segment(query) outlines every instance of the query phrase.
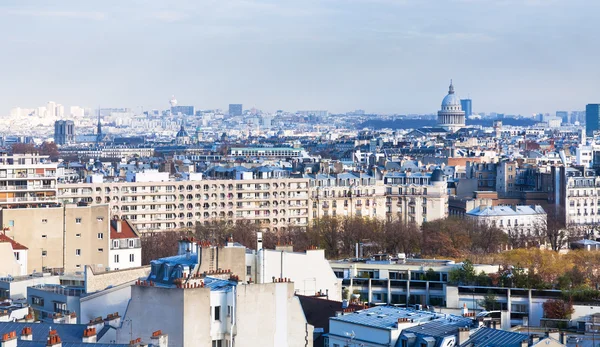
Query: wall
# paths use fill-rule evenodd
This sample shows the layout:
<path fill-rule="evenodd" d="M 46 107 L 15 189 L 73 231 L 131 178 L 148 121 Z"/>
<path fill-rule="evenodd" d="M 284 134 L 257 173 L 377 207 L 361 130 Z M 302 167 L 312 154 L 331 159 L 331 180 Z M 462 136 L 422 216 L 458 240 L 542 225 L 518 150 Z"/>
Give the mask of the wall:
<path fill-rule="evenodd" d="M 0 242 L 0 278 L 8 275 L 15 276 L 21 275 L 21 268 L 20 264 L 16 260 L 13 249 L 11 244 L 7 242 Z"/>
<path fill-rule="evenodd" d="M 89 265 L 94 266 L 99 269 L 105 269 L 108 265 L 109 243 L 109 214 L 108 205 L 101 205 L 86 207 L 78 207 L 74 205 L 67 205 L 65 210 L 66 242 L 65 272 L 82 271 L 85 265 Z M 80 257 L 75 254 L 78 248 L 81 253 Z M 98 238 L 100 233 L 103 238 Z"/>
<path fill-rule="evenodd" d="M 77 320 L 79 324 L 84 324 L 97 317 L 105 317 L 109 314 L 117 312 L 122 316 L 124 315 L 129 301 L 131 297 L 131 288 L 133 283 L 127 283 L 84 297 L 80 301 L 80 311 Z"/>
<path fill-rule="evenodd" d="M 93 293 L 105 289 L 110 286 L 119 285 L 128 282 L 134 281 L 140 278 L 147 278 L 150 272 L 150 265 L 141 267 L 107 272 L 95 273 L 90 267 L 86 267 L 85 272 L 85 284 L 87 293 Z"/>
<path fill-rule="evenodd" d="M 320 289 L 324 294 L 328 290 L 329 300 L 341 301 L 341 280 L 336 277 L 328 261 L 325 259 L 324 250 L 309 250 L 304 253 L 299 253 L 269 250 L 263 250 L 259 256 L 264 259 L 264 266 L 261 265 L 259 260 L 259 272 L 265 271 L 262 277 L 265 283 L 272 282 L 272 278 L 290 278 L 294 284 L 294 288 L 297 293 L 301 295 L 315 295 Z"/>
<path fill-rule="evenodd" d="M 83 271 L 84 265 L 93 265 L 102 268 L 108 266 L 109 218 L 108 205 L 102 205 L 83 207 L 69 205 L 64 207 L 59 207 L 12 209 L 4 209 L 0 211 L 0 223 L 7 226 L 12 225 L 5 234 L 11 238 L 29 248 L 27 255 L 27 273 L 42 272 L 42 267 L 51 268 L 64 268 L 66 272 Z M 80 255 L 76 256 L 76 249 L 81 249 Z M 99 233 L 103 233 L 103 239 L 98 238 Z M 81 223 L 77 223 L 77 218 L 81 218 Z M 46 251 L 46 256 L 42 256 L 42 251 Z M 100 247 L 104 252 L 99 252 Z"/>
<path fill-rule="evenodd" d="M 294 288 L 292 283 L 271 283 L 256 285 L 238 285 L 237 290 L 237 334 L 235 340 L 238 346 L 291 347 L 312 346 L 313 327 L 307 324 L 299 301 L 294 295 Z"/>
<path fill-rule="evenodd" d="M 10 290 L 10 295 L 11 299 L 27 299 L 27 287 L 36 285 L 41 284 L 60 284 L 59 276 L 44 276 L 42 277 L 31 277 L 30 279 L 22 280 L 18 279 L 10 282 L 0 282 L 0 288 L 5 288 Z"/>
<path fill-rule="evenodd" d="M 109 261 L 108 265 L 111 270 L 127 269 L 141 266 L 141 248 L 127 248 L 123 249 L 111 249 L 109 253 L 108 261 Z M 115 262 L 115 257 L 117 254 L 119 258 L 119 262 Z M 130 255 L 134 255 L 134 260 L 130 262 Z"/>
<path fill-rule="evenodd" d="M 208 247 L 198 249 L 200 253 L 200 267 L 199 272 L 202 273 L 205 271 L 217 270 L 217 268 L 228 270 L 231 270 L 233 274 L 240 276 L 240 278 L 244 278 L 246 272 L 245 255 L 245 247 L 226 247 L 224 248 Z M 211 262 L 211 252 L 214 253 L 214 260 Z"/>

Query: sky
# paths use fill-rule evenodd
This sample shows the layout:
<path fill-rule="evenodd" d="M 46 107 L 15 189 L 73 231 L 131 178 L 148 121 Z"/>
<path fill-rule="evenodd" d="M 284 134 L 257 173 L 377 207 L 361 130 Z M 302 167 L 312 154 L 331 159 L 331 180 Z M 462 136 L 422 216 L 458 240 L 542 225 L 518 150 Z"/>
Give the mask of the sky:
<path fill-rule="evenodd" d="M 339 113 L 361 108 L 368 112 L 396 114 L 437 112 L 452 78 L 459 97 L 473 99 L 473 111 L 524 114 L 562 110 L 584 110 L 587 103 L 600 103 L 600 1 L 590 0 L 171 0 L 167 1 L 149 0 L 2 0 L 0 4 L 0 116 L 13 107 L 32 107 L 44 105 L 50 100 L 65 105 L 167 109 L 171 95 L 175 95 L 181 105 L 193 105 L 200 109 L 227 108 L 228 103 L 243 103 L 245 109 L 253 107 L 267 111 L 321 109 Z"/>

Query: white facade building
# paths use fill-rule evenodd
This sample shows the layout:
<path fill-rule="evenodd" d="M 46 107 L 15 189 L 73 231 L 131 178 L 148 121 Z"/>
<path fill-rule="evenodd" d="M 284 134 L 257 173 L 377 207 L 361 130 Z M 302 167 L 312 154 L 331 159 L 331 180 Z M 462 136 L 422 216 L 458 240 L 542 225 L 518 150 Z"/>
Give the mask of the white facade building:
<path fill-rule="evenodd" d="M 516 206 L 514 209 L 509 206 L 489 206 L 481 205 L 467 212 L 466 216 L 479 222 L 491 226 L 497 227 L 506 232 L 518 230 L 529 233 L 536 229 L 545 229 L 547 221 L 547 215 L 544 209 L 538 205 L 533 206 L 523 205 Z"/>
<path fill-rule="evenodd" d="M 112 220 L 111 223 L 110 238 L 109 267 L 112 270 L 121 270 L 141 266 L 141 260 L 142 256 L 141 251 L 141 245 L 140 236 L 135 227 L 126 220 Z"/>

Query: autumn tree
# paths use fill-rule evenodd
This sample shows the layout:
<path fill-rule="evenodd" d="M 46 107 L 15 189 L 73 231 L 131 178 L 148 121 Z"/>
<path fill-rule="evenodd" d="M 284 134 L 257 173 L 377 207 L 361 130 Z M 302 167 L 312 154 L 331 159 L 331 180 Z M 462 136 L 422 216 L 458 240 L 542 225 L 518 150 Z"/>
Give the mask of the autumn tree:
<path fill-rule="evenodd" d="M 574 312 L 573 303 L 569 302 L 559 299 L 551 299 L 543 303 L 544 317 L 551 319 L 570 319 L 571 314 Z"/>
<path fill-rule="evenodd" d="M 40 146 L 40 147 L 39 151 L 41 155 L 45 155 L 50 157 L 51 160 L 57 160 L 59 156 L 59 151 L 57 146 L 54 142 L 50 142 L 44 141 Z"/>
<path fill-rule="evenodd" d="M 38 151 L 34 145 L 29 143 L 14 143 L 11 148 L 11 152 L 14 154 L 27 154 L 38 153 Z"/>

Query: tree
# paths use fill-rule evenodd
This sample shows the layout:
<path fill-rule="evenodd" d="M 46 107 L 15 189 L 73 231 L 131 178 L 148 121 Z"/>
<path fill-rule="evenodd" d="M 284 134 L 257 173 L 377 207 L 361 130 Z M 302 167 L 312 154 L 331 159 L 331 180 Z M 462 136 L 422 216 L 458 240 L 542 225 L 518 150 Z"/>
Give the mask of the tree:
<path fill-rule="evenodd" d="M 491 291 L 488 291 L 484 296 L 482 300 L 477 300 L 477 304 L 482 307 L 487 311 L 491 311 L 495 310 L 499 306 L 496 295 Z"/>
<path fill-rule="evenodd" d="M 40 149 L 40 154 L 49 156 L 51 160 L 55 160 L 58 159 L 59 155 L 59 151 L 57 145 L 53 142 L 46 142 L 46 141 L 41 144 Z"/>
<path fill-rule="evenodd" d="M 544 315 L 545 318 L 554 319 L 569 319 L 574 310 L 572 303 L 559 299 L 552 299 L 543 303 Z"/>
<path fill-rule="evenodd" d="M 25 143 L 16 143 L 12 145 L 11 150 L 13 154 L 28 154 L 37 153 L 38 151 L 33 144 Z"/>
<path fill-rule="evenodd" d="M 449 276 L 448 278 L 450 283 L 454 284 L 463 285 L 470 285 L 475 284 L 476 274 L 475 269 L 472 262 L 469 259 L 465 260 L 460 268 L 454 269 L 449 272 Z"/>

